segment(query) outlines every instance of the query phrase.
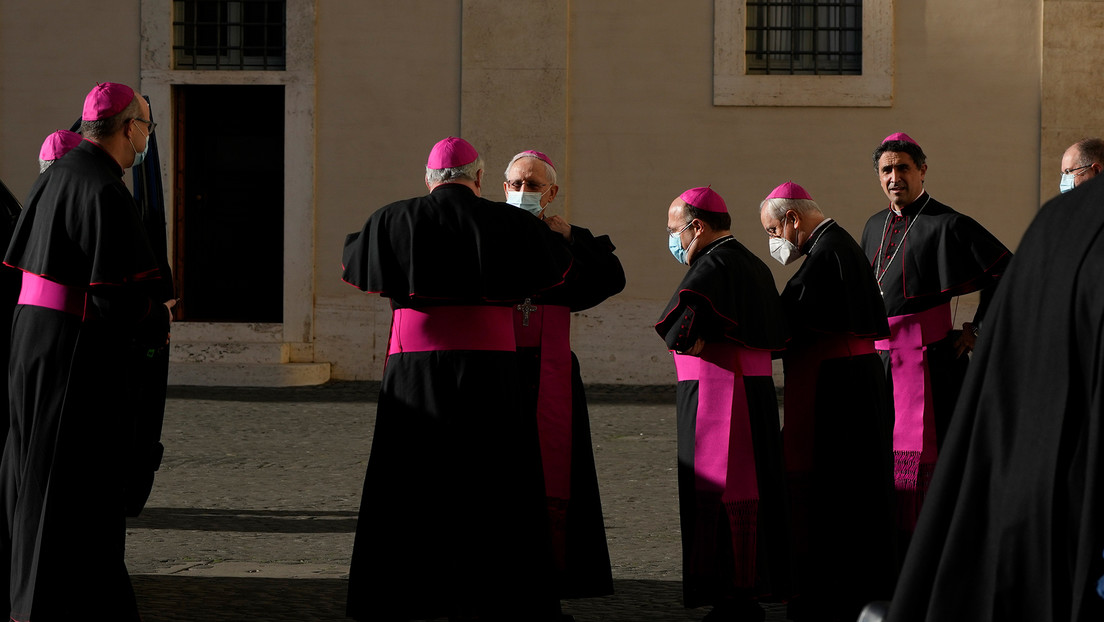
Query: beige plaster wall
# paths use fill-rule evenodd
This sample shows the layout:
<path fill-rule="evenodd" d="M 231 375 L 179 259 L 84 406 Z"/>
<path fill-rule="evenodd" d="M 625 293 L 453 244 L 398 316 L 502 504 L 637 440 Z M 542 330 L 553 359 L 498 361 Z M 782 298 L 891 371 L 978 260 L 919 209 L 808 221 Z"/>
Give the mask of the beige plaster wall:
<path fill-rule="evenodd" d="M 317 207 L 315 360 L 333 362 L 333 377 L 345 379 L 379 379 L 391 314 L 382 298 L 362 293 L 341 281 L 341 251 L 346 234 L 360 229 L 371 212 L 392 201 L 425 193 L 424 168 L 428 151 L 439 138 L 460 133 L 461 2 L 434 0 L 384 1 L 337 0 L 320 3 L 317 9 L 317 142 L 316 193 Z"/>
<path fill-rule="evenodd" d="M 672 381 L 671 364 L 651 326 L 684 271 L 668 254 L 661 230 L 668 202 L 685 188 L 710 183 L 729 201 L 738 238 L 769 262 L 755 210 L 762 195 L 786 179 L 800 183 L 857 238 L 867 217 L 885 204 L 868 157 L 882 136 L 906 130 L 930 155 L 927 186 L 935 197 L 975 217 L 1014 249 L 1047 189 L 1057 184 L 1056 159 L 1066 144 L 1102 126 L 1090 103 L 1094 76 L 1078 77 L 1093 64 L 1084 57 L 1104 31 L 1093 9 L 1101 3 L 1064 0 L 903 0 L 895 3 L 894 105 L 884 108 L 828 108 L 722 107 L 713 105 L 713 1 L 689 0 L 676 6 L 657 0 L 547 1 L 533 0 L 327 0 L 316 5 L 314 133 L 317 161 L 300 172 L 315 189 L 314 245 L 303 252 L 314 267 L 314 360 L 333 362 L 335 378 L 379 378 L 389 314 L 384 300 L 358 292 L 340 281 L 340 249 L 346 233 L 359 229 L 370 213 L 387 202 L 423 193 L 422 169 L 429 146 L 446 135 L 464 135 L 484 153 L 488 162 L 487 195 L 497 197 L 505 162 L 517 149 L 536 148 L 549 153 L 559 167 L 562 191 L 553 209 L 599 234 L 611 234 L 629 276 L 625 293 L 574 319 L 573 340 L 588 382 L 663 383 Z M 23 3 L 0 0 L 0 175 L 19 196 L 25 195 L 36 173 L 35 154 L 44 135 L 76 119 L 83 96 L 97 79 L 136 83 L 139 78 L 141 1 Z M 780 286 L 794 271 L 770 263 Z"/>
<path fill-rule="evenodd" d="M 1101 87 L 1104 83 L 1104 67 L 1096 60 L 1100 50 L 1104 48 L 1104 3 L 1097 0 L 1044 0 L 1043 5 L 1041 152 L 1039 176 L 1041 181 L 1040 202 L 1058 194 L 1061 156 L 1071 144 L 1085 137 L 1104 137 L 1104 108 L 1100 104 Z"/>
<path fill-rule="evenodd" d="M 140 18 L 139 3 L 133 0 L 107 0 L 92 2 L 77 0 L 58 0 L 47 3 L 30 3 L 20 0 L 0 0 L 0 120 L 0 177 L 20 200 L 24 200 L 38 172 L 37 157 L 40 146 L 47 135 L 59 129 L 68 129 L 80 116 L 85 96 L 97 82 L 112 81 L 139 87 Z"/>
<path fill-rule="evenodd" d="M 756 211 L 759 200 L 777 184 L 790 179 L 805 186 L 829 213 L 858 238 L 867 218 L 885 205 L 869 156 L 880 140 L 893 131 L 908 131 L 929 153 L 928 188 L 935 197 L 973 216 L 1013 249 L 1038 207 L 1041 6 L 1038 0 L 933 0 L 895 3 L 894 104 L 886 108 L 828 108 L 724 107 L 712 106 L 713 6 L 708 0 L 680 3 L 677 11 L 659 0 L 608 0 L 601 2 L 510 2 L 466 0 L 428 24 L 412 25 L 409 13 L 430 12 L 425 3 L 400 10 L 380 1 L 364 3 L 373 23 L 326 15 L 335 5 L 320 8 L 319 127 L 320 259 L 376 205 L 422 192 L 416 182 L 426 149 L 437 139 L 457 129 L 485 153 L 496 190 L 505 159 L 524 146 L 545 150 L 558 162 L 564 194 L 559 207 L 572 222 L 612 236 L 630 281 L 623 294 L 575 318 L 572 340 L 588 382 L 659 383 L 672 381 L 671 362 L 651 327 L 684 271 L 667 252 L 662 230 L 669 202 L 687 187 L 710 184 L 728 200 L 737 237 L 770 263 L 780 286 L 797 267 L 784 268 L 770 261 Z M 367 303 L 330 282 L 320 262 L 319 327 L 344 323 L 342 330 L 320 330 L 318 338 L 345 337 L 345 344 L 319 350 L 343 355 L 333 368 L 336 377 L 378 377 L 383 362 L 365 352 L 382 350 L 388 314 L 378 301 Z M 342 123 L 350 115 L 383 116 L 391 121 L 368 130 Z M 412 108 L 426 113 L 417 127 L 403 124 Z M 376 141 L 389 142 L 389 158 L 380 158 Z M 346 94 L 351 82 L 362 91 L 358 97 Z M 343 3 L 346 14 L 361 4 Z M 435 54 L 432 70 L 422 65 Z M 328 101 L 339 92 L 346 102 Z M 376 178 L 377 165 L 389 173 Z"/>
<path fill-rule="evenodd" d="M 893 131 L 906 131 L 921 144 L 930 158 L 926 186 L 935 197 L 975 217 L 1013 249 L 1037 208 L 1038 99 L 1039 9 L 1037 1 L 896 2 L 895 94 L 890 108 L 825 108 L 715 107 L 711 105 L 712 3 L 682 3 L 678 12 L 659 2 L 572 3 L 569 119 L 570 175 L 576 205 L 600 205 L 600 209 L 577 211 L 577 219 L 613 236 L 627 269 L 629 284 L 624 295 L 597 310 L 608 313 L 638 303 L 654 310 L 630 323 L 614 315 L 605 322 L 606 330 L 618 326 L 623 363 L 649 367 L 637 373 L 650 379 L 670 379 L 670 365 L 650 325 L 685 271 L 669 256 L 662 232 L 668 203 L 687 187 L 709 184 L 724 196 L 733 215 L 735 236 L 770 264 L 780 287 L 798 266 L 782 267 L 770 259 L 757 214 L 758 202 L 776 185 L 790 179 L 805 186 L 828 213 L 858 238 L 868 216 L 886 205 L 869 156 L 882 138 Z"/>

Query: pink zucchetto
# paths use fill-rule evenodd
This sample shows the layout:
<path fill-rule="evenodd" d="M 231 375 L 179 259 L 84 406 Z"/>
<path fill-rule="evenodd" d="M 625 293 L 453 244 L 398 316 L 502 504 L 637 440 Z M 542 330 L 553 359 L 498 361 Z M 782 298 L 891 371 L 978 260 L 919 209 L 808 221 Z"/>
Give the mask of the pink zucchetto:
<path fill-rule="evenodd" d="M 448 137 L 435 144 L 429 155 L 426 166 L 430 169 L 446 169 L 464 166 L 473 162 L 478 158 L 478 154 L 474 147 L 462 138 Z"/>
<path fill-rule="evenodd" d="M 70 150 L 81 142 L 82 138 L 80 134 L 66 130 L 58 130 L 47 137 L 40 148 L 39 159 L 43 161 L 52 161 L 61 157 Z"/>
<path fill-rule="evenodd" d="M 106 82 L 97 84 L 87 95 L 84 104 L 82 116 L 82 121 L 93 121 L 107 119 L 123 111 L 135 98 L 135 93 L 131 87 L 117 83 Z"/>
<path fill-rule="evenodd" d="M 890 141 L 901 141 L 915 145 L 920 146 L 912 138 L 905 133 L 901 132 L 897 132 L 889 135 L 882 141 L 883 144 Z"/>
<path fill-rule="evenodd" d="M 766 199 L 772 199 L 776 198 L 783 199 L 801 199 L 812 200 L 812 198 L 804 188 L 797 184 L 790 182 L 786 182 L 773 189 Z"/>
<path fill-rule="evenodd" d="M 710 212 L 727 213 L 727 207 L 721 196 L 708 187 L 702 187 L 692 188 L 682 193 L 679 197 L 688 204 L 695 208 Z"/>
<path fill-rule="evenodd" d="M 554 170 L 556 168 L 551 161 L 550 158 L 543 153 L 535 150 L 527 150 L 518 154 L 515 159 L 526 156 L 531 156 L 536 158 L 542 161 Z"/>

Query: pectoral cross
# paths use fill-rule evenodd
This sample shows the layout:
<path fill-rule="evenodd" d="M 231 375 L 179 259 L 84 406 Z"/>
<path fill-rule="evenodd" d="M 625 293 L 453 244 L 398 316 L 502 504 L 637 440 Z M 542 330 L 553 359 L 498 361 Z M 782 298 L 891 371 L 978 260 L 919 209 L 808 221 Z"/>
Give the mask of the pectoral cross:
<path fill-rule="evenodd" d="M 540 307 L 531 304 L 531 298 L 526 298 L 523 303 L 516 306 L 515 309 L 523 313 L 522 322 L 522 326 L 529 326 L 529 318 L 531 313 Z"/>

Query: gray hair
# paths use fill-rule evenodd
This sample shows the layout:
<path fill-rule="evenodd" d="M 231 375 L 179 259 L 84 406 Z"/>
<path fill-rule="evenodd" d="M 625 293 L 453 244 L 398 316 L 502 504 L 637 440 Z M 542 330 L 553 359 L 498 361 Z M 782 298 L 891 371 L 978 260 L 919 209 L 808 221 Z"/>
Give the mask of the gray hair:
<path fill-rule="evenodd" d="M 791 210 L 802 216 L 809 214 L 823 214 L 816 202 L 810 199 L 776 198 L 770 198 L 763 201 L 760 205 L 760 212 L 766 208 L 771 217 L 777 220 L 781 220 L 787 212 Z"/>
<path fill-rule="evenodd" d="M 40 169 L 40 173 L 45 172 L 55 160 L 44 160 L 39 157 L 38 161 Z"/>
<path fill-rule="evenodd" d="M 439 169 L 433 169 L 426 167 L 425 181 L 432 186 L 443 183 L 447 183 L 459 180 L 465 180 L 476 181 L 478 171 L 483 170 L 483 160 L 482 156 L 478 156 L 472 163 L 458 167 Z"/>
<path fill-rule="evenodd" d="M 538 160 L 545 166 L 551 186 L 557 184 L 557 174 L 555 168 L 553 167 L 543 160 L 530 152 L 522 152 L 517 154 L 511 159 L 504 172 L 504 178 L 509 182 L 509 172 L 514 164 L 519 160 L 523 158 L 532 158 Z"/>
<path fill-rule="evenodd" d="M 107 118 L 93 121 L 82 120 L 78 133 L 87 138 L 95 140 L 103 140 L 122 130 L 127 123 L 140 116 L 140 106 L 138 102 L 138 95 L 136 94 L 133 100 L 121 111 L 115 115 Z"/>

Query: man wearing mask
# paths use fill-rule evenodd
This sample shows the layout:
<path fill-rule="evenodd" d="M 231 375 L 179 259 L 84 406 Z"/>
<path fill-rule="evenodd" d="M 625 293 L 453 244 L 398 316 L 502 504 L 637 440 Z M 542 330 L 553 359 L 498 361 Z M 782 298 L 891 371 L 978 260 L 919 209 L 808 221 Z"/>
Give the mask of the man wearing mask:
<path fill-rule="evenodd" d="M 874 167 L 890 205 L 867 220 L 861 242 L 882 295 L 892 336 L 875 344 L 883 358 L 893 394 L 895 482 L 897 491 L 898 529 L 903 548 L 914 530 L 936 461 L 938 449 L 946 433 L 974 343 L 995 285 L 1013 255 L 1004 245 L 976 221 L 933 199 L 923 186 L 927 168 L 924 150 L 904 132 L 887 136 L 873 154 Z M 953 330 L 952 298 L 980 290 L 980 302 L 972 322 L 965 322 L 961 331 Z"/>
<path fill-rule="evenodd" d="M 482 198 L 483 160 L 468 141 L 451 136 L 433 145 L 423 172 L 428 195 L 397 201 L 375 210 L 360 231 L 347 236 L 343 256 L 344 280 L 359 289 L 389 298 L 393 317 L 350 569 L 347 615 L 357 620 L 418 620 L 445 617 L 458 622 L 513 620 L 558 622 L 562 618 L 552 574 L 537 422 L 523 414 L 513 312 L 526 297 L 561 284 L 572 275 L 573 257 L 562 239 L 540 221 L 508 205 Z"/>
<path fill-rule="evenodd" d="M 10 427 L 0 466 L 0 490 L 5 506 L 1 564 L 11 572 L 0 584 L 9 590 L 10 616 L 13 620 L 85 619 L 108 611 L 114 620 L 140 620 L 124 561 L 125 521 L 125 483 L 132 465 L 149 463 L 131 456 L 133 436 L 141 414 L 128 399 L 131 347 L 161 347 L 167 342 L 173 301 L 158 300 L 160 272 L 131 194 L 121 179 L 125 169 L 141 162 L 154 128 L 146 101 L 125 84 L 99 83 L 85 98 L 81 126 L 82 141 L 36 178 L 6 253 L 5 264 L 22 271 L 22 285 L 13 320 L 9 378 Z M 91 560 L 98 569 L 75 581 L 72 569 Z"/>
<path fill-rule="evenodd" d="M 563 236 L 577 262 L 573 280 L 555 288 L 533 294 L 514 308 L 514 327 L 518 349 L 523 407 L 538 423 L 546 498 L 553 549 L 554 574 L 561 598 L 595 597 L 614 592 L 591 439 L 589 417 L 578 359 L 570 349 L 570 314 L 593 307 L 624 289 L 625 273 L 608 236 L 595 237 L 589 230 L 568 224 L 562 217 L 544 213 L 558 193 L 556 169 L 546 154 L 528 149 L 514 156 L 506 168 L 504 187 L 507 203 L 525 210 Z"/>
<path fill-rule="evenodd" d="M 655 328 L 673 354 L 677 372 L 678 479 L 683 551 L 684 606 L 690 608 L 713 605 L 705 622 L 763 620 L 766 614 L 757 600 L 787 595 L 788 588 L 787 512 L 776 392 L 772 376 L 771 352 L 783 349 L 786 339 L 782 309 L 769 268 L 730 234 L 731 219 L 723 198 L 707 186 L 686 190 L 669 205 L 667 227 L 670 250 L 678 261 L 690 266 Z"/>
<path fill-rule="evenodd" d="M 1065 193 L 1087 180 L 1101 173 L 1104 168 L 1104 140 L 1097 138 L 1085 138 L 1067 148 L 1063 155 L 1061 163 L 1061 171 L 1060 192 Z"/>
<path fill-rule="evenodd" d="M 860 245 L 834 220 L 826 217 L 805 189 L 789 181 L 775 188 L 760 205 L 760 221 L 768 236 L 772 256 L 783 266 L 805 257 L 780 296 L 791 338 L 782 357 L 785 365 L 785 420 L 783 444 L 790 501 L 794 591 L 789 607 L 790 620 L 854 621 L 866 602 L 887 599 L 892 592 L 894 571 L 892 417 L 884 368 L 874 348 L 875 339 L 887 339 L 890 333 L 881 296 Z"/>

